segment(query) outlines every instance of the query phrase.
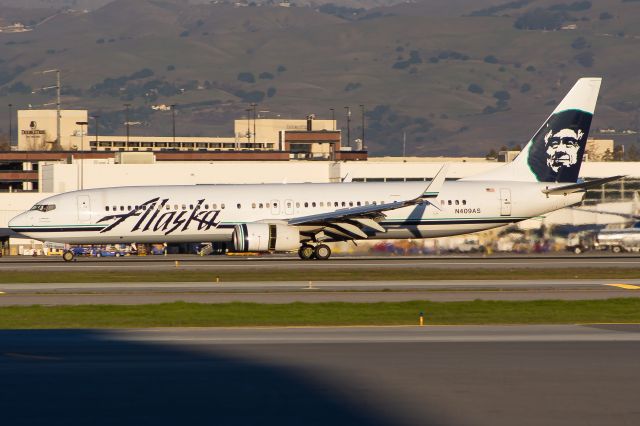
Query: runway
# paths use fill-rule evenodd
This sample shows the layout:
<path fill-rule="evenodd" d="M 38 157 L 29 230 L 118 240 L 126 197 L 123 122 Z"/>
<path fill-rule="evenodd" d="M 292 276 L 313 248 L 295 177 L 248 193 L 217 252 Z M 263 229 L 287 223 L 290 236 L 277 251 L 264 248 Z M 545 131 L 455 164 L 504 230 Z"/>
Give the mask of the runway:
<path fill-rule="evenodd" d="M 627 268 L 640 267 L 640 255 L 633 254 L 617 255 L 603 254 L 579 256 L 571 255 L 544 254 L 540 255 L 447 256 L 394 257 L 388 256 L 335 256 L 327 261 L 302 261 L 293 256 L 280 255 L 248 257 L 211 256 L 201 257 L 193 255 L 108 258 L 79 258 L 74 262 L 65 263 L 58 257 L 0 257 L 0 270 L 25 271 L 59 271 L 108 269 L 113 270 L 174 270 L 177 261 L 180 268 L 188 270 L 197 269 L 223 271 L 235 271 L 250 268 L 258 270 L 319 269 L 325 268 L 340 269 L 405 269 L 409 268 L 470 269 L 486 268 L 497 269 L 532 268 L 574 268 L 578 267 L 599 268 Z"/>
<path fill-rule="evenodd" d="M 0 331 L 0 408 L 6 424 L 86 424 L 99 425 L 178 424 L 381 425 L 573 425 L 596 424 L 634 425 L 640 423 L 637 394 L 640 377 L 640 325 L 500 326 L 394 327 L 103 330 L 50 330 Z"/>
<path fill-rule="evenodd" d="M 163 303 L 179 301 L 205 303 L 250 302 L 258 303 L 329 302 L 393 302 L 417 300 L 445 301 L 486 300 L 532 300 L 549 299 L 572 300 L 604 299 L 622 297 L 640 297 L 640 279 L 615 280 L 587 279 L 569 280 L 452 280 L 400 281 L 327 281 L 321 282 L 301 281 L 249 282 L 147 282 L 81 283 L 30 283 L 0 284 L 0 306 L 29 305 L 136 304 Z"/>

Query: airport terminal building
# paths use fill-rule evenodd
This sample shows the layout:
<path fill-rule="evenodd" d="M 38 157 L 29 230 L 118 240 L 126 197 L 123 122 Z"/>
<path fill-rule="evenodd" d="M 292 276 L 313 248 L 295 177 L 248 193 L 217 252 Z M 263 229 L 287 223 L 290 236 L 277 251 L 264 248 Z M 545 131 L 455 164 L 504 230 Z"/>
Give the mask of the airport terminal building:
<path fill-rule="evenodd" d="M 298 120 L 256 120 L 247 124 L 247 120 L 236 120 L 234 136 L 227 138 L 213 138 L 98 136 L 86 133 L 86 112 L 67 111 L 62 114 L 60 147 L 50 141 L 58 131 L 54 111 L 41 111 L 43 117 L 28 109 L 19 113 L 18 149 L 0 153 L 0 240 L 5 246 L 33 245 L 33 241 L 15 240 L 7 226 L 9 220 L 42 199 L 55 194 L 82 189 L 121 186 L 230 184 L 355 182 L 427 181 L 433 177 L 444 163 L 450 163 L 447 179 L 459 179 L 500 167 L 515 156 L 510 152 L 501 153 L 498 159 L 468 158 L 368 157 L 360 140 L 353 147 L 343 146 L 341 133 L 333 120 L 315 120 L 311 117 Z M 609 183 L 588 192 L 584 203 L 593 206 L 605 203 L 618 202 L 614 207 L 624 213 L 636 214 L 636 194 L 640 189 L 640 166 L 634 162 L 591 161 L 588 157 L 581 170 L 581 177 L 585 179 L 601 178 L 614 175 L 626 175 L 620 181 Z M 604 220 L 621 221 L 620 217 L 579 213 L 567 209 L 529 225 L 539 227 L 541 223 L 585 223 Z M 591 142 L 592 158 L 597 158 L 597 151 L 613 145 L 613 141 L 605 140 L 600 144 Z"/>

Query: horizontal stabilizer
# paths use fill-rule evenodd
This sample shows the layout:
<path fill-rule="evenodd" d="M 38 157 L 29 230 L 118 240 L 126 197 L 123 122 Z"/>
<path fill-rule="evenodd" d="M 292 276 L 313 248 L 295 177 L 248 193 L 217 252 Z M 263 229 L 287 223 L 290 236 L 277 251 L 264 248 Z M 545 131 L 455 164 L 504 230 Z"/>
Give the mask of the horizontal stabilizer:
<path fill-rule="evenodd" d="M 587 189 L 599 186 L 606 183 L 618 180 L 624 177 L 624 175 L 619 175 L 610 177 L 599 179 L 567 185 L 556 187 L 551 188 L 547 187 L 546 189 L 542 190 L 542 192 L 548 195 L 566 195 L 572 193 L 584 191 Z"/>

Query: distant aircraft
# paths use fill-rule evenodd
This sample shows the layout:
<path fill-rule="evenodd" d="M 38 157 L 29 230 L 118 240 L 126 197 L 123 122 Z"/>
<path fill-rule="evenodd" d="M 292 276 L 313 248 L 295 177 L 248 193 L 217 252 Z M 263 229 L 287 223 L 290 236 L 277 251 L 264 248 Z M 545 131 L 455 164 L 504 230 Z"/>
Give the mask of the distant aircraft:
<path fill-rule="evenodd" d="M 520 221 L 580 203 L 587 188 L 621 178 L 617 176 L 586 182 L 579 181 L 578 176 L 601 83 L 601 78 L 581 78 L 574 86 L 514 161 L 490 172 L 454 181 L 446 181 L 446 164 L 429 183 L 420 182 L 230 185 L 164 186 L 104 188 L 69 192 L 44 199 L 9 222 L 12 230 L 37 240 L 74 244 L 228 242 L 238 252 L 298 252 L 300 259 L 328 259 L 332 253 L 326 242 L 380 239 L 400 239 L 438 237 L 476 232 Z M 68 261 L 73 259 L 73 253 L 66 251 L 62 257 Z"/>

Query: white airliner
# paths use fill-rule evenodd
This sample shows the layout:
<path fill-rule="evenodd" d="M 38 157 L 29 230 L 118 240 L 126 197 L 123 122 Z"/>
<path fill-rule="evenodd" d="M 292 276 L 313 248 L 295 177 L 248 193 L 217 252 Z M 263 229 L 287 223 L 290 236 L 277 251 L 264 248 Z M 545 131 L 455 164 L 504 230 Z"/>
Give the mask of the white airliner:
<path fill-rule="evenodd" d="M 601 78 L 581 78 L 574 86 L 514 161 L 487 173 L 454 181 L 446 181 L 446 166 L 429 182 L 225 185 L 122 187 L 74 191 L 50 197 L 39 202 L 30 210 L 12 219 L 8 225 L 12 230 L 37 240 L 75 244 L 209 242 L 229 242 L 235 251 L 268 252 L 297 251 L 301 259 L 328 259 L 332 253 L 326 242 L 352 240 L 424 238 L 446 236 L 476 232 L 520 221 L 580 203 L 587 188 L 621 178 L 617 176 L 588 182 L 578 182 L 578 175 L 601 82 Z M 63 259 L 73 260 L 72 252 L 64 252 Z"/>

